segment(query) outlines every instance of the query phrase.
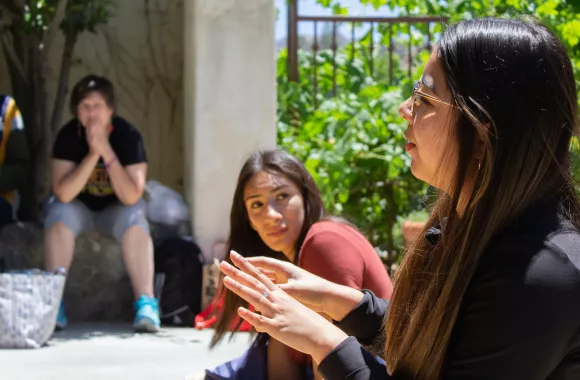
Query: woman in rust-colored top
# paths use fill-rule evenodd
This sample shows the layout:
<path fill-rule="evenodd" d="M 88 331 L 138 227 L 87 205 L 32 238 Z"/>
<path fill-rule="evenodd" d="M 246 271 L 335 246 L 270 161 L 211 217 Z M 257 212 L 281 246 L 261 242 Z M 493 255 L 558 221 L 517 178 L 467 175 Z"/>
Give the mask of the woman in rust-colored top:
<path fill-rule="evenodd" d="M 382 298 L 389 299 L 392 292 L 392 284 L 383 264 L 373 247 L 359 231 L 344 220 L 326 216 L 319 191 L 313 179 L 304 166 L 294 156 L 279 150 L 256 152 L 246 162 L 241 171 L 234 196 L 230 220 L 230 237 L 227 251 L 234 250 L 246 257 L 263 256 L 278 258 L 292 262 L 306 270 L 330 281 L 357 289 L 369 289 Z M 288 347 L 264 334 L 260 334 L 245 355 L 206 372 L 206 379 L 262 380 L 271 379 L 306 379 L 319 378 L 310 357 Z M 224 312 L 217 324 L 212 346 L 221 340 L 236 317 L 238 307 L 248 305 L 240 298 L 227 289 L 225 296 Z"/>
<path fill-rule="evenodd" d="M 324 220 L 313 224 L 306 236 L 298 258 L 298 266 L 310 272 L 335 283 L 351 287 L 358 290 L 365 289 L 372 290 L 379 298 L 390 299 L 392 292 L 392 284 L 381 261 L 373 247 L 363 235 L 354 228 L 342 222 Z M 288 347 L 288 352 L 294 361 L 300 364 L 311 364 L 311 357 Z"/>

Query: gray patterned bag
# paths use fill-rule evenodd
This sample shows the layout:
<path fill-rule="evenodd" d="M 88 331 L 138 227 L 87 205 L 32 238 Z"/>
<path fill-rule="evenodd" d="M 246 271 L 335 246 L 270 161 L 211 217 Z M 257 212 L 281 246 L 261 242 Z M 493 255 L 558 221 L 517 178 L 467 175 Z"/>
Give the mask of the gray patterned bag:
<path fill-rule="evenodd" d="M 0 348 L 39 348 L 48 340 L 54 331 L 57 315 L 65 284 L 65 276 L 37 270 L 0 273 Z"/>

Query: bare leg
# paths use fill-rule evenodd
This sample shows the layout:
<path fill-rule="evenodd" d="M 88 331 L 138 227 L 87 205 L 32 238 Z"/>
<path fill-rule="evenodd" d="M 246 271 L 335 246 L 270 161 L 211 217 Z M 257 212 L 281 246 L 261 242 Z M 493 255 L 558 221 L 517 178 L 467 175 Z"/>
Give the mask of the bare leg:
<path fill-rule="evenodd" d="M 127 271 L 131 281 L 136 300 L 142 295 L 153 297 L 153 283 L 154 269 L 153 246 L 150 234 L 146 232 L 138 226 L 133 226 L 128 229 L 123 236 L 121 245 L 123 257 Z"/>
<path fill-rule="evenodd" d="M 68 276 L 68 271 L 71 265 L 73 257 L 75 245 L 75 238 L 73 233 L 63 222 L 56 222 L 45 233 L 45 267 L 47 271 L 54 272 L 57 268 L 61 267 L 66 269 Z"/>

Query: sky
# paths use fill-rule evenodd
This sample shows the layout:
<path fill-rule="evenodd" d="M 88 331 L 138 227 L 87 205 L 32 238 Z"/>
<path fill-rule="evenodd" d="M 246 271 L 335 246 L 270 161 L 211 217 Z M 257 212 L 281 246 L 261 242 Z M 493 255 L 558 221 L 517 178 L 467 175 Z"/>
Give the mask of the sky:
<path fill-rule="evenodd" d="M 342 6 L 347 7 L 349 16 L 389 16 L 390 15 L 388 8 L 384 7 L 376 11 L 372 6 L 363 6 L 360 4 L 360 0 L 341 0 L 340 2 Z M 287 33 L 287 11 L 286 0 L 275 0 L 276 7 L 279 11 L 276 23 L 276 40 L 281 39 L 286 37 Z M 308 16 L 331 15 L 332 13 L 330 9 L 325 9 L 317 4 L 316 5 L 316 0 L 298 0 L 299 2 L 298 6 L 300 15 Z M 312 26 L 307 23 L 304 28 L 299 26 L 299 34 L 312 34 Z"/>

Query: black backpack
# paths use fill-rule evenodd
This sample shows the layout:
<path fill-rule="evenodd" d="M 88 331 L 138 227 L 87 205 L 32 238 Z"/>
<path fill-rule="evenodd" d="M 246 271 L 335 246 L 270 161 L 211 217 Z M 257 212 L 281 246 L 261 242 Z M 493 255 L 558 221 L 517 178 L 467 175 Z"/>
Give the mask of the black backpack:
<path fill-rule="evenodd" d="M 202 277 L 203 259 L 200 248 L 189 238 L 174 236 L 155 241 L 155 294 L 159 301 L 161 323 L 165 324 L 189 327 L 194 327 L 194 317 L 201 311 Z"/>

